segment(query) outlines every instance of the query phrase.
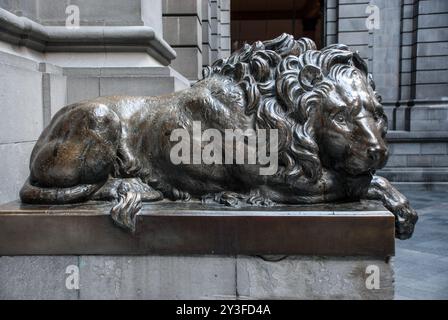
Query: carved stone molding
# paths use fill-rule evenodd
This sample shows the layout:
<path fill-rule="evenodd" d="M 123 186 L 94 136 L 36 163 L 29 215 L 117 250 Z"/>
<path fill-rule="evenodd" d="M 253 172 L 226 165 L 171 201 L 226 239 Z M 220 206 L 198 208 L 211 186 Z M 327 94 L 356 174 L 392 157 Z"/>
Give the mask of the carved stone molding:
<path fill-rule="evenodd" d="M 156 33 L 153 28 L 145 26 L 127 26 L 123 27 L 119 26 L 88 26 L 75 29 L 57 26 L 44 26 L 25 17 L 19 17 L 5 10 L 0 8 L 0 40 L 16 45 L 24 46 L 42 52 L 91 52 L 106 51 L 110 52 L 141 51 L 146 51 L 162 63 L 168 65 L 176 56 L 175 51 L 161 38 Z"/>

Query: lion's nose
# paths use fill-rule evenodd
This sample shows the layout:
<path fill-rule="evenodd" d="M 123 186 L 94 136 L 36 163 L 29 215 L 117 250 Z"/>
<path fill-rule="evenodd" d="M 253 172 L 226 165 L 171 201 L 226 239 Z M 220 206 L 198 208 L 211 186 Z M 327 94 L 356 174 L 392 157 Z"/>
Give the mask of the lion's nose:
<path fill-rule="evenodd" d="M 381 161 L 385 158 L 386 154 L 386 149 L 383 147 L 378 146 L 374 147 L 369 147 L 367 151 L 367 153 L 369 157 L 373 162 L 377 162 Z"/>

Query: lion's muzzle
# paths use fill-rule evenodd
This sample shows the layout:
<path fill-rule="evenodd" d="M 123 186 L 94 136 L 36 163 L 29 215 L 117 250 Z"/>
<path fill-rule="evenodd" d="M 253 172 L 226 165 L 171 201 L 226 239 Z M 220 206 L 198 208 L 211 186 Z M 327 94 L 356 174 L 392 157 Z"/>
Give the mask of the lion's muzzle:
<path fill-rule="evenodd" d="M 388 158 L 388 150 L 386 146 L 378 145 L 374 146 L 367 149 L 367 154 L 369 159 L 372 163 L 372 168 L 375 169 L 379 169 L 385 166 L 386 163 Z"/>

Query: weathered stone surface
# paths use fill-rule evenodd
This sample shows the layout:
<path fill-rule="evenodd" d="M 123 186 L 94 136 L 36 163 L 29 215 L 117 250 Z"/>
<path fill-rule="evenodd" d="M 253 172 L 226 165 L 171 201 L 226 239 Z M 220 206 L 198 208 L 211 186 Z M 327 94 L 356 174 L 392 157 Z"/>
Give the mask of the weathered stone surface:
<path fill-rule="evenodd" d="M 72 103 L 80 101 L 97 97 L 100 95 L 100 84 L 99 78 L 75 77 L 67 77 L 67 84 L 68 87 L 67 92 L 67 103 L 71 104 Z"/>
<path fill-rule="evenodd" d="M 280 261 L 266 261 L 259 257 L 247 256 L 77 256 L 22 256 L 12 257 L 2 256 L 0 260 L 0 299 L 260 299 L 392 299 L 394 291 L 392 265 L 381 260 L 350 257 L 337 258 L 298 256 L 287 257 Z M 379 273 L 379 289 L 367 289 L 366 283 L 373 284 L 368 278 L 372 271 L 365 269 L 369 266 L 377 266 Z M 73 281 L 73 275 L 80 281 Z"/>
<path fill-rule="evenodd" d="M 420 154 L 421 144 L 416 142 L 412 142 L 408 143 L 395 143 L 391 145 L 391 150 L 392 154 L 396 155 L 407 154 Z"/>
<path fill-rule="evenodd" d="M 446 1 L 442 0 L 434 0 L 432 1 L 425 1 L 419 2 L 419 13 L 422 14 L 427 14 L 443 12 L 448 12 L 448 4 Z"/>
<path fill-rule="evenodd" d="M 164 37 L 163 31 L 163 27 L 161 18 L 162 14 L 162 4 L 161 0 L 154 0 L 150 1 L 141 1 L 141 17 L 144 24 L 146 26 L 152 27 L 160 37 Z"/>
<path fill-rule="evenodd" d="M 43 114 L 44 126 L 48 125 L 51 119 L 61 108 L 67 104 L 67 77 L 63 75 L 63 68 L 58 67 L 45 63 L 41 63 L 39 68 L 42 73 L 42 94 Z"/>
<path fill-rule="evenodd" d="M 65 25 L 66 16 L 65 9 L 69 4 L 78 6 L 80 11 L 80 19 L 81 25 L 89 25 L 132 26 L 143 25 L 141 11 L 141 0 L 129 0 L 125 2 L 120 0 L 98 0 L 94 1 L 86 0 L 70 0 L 68 4 L 66 1 L 38 1 L 38 20 L 44 24 L 59 25 Z M 151 0 L 151 2 L 160 2 L 160 0 Z"/>
<path fill-rule="evenodd" d="M 200 20 L 195 16 L 180 16 L 178 17 L 168 16 L 163 18 L 163 22 L 165 38 L 172 46 L 191 46 L 200 47 L 202 43 L 202 28 Z"/>
<path fill-rule="evenodd" d="M 288 257 L 280 261 L 266 261 L 259 257 L 237 256 L 237 288 L 239 298 L 260 299 L 382 299 L 392 299 L 394 295 L 393 276 L 393 270 L 391 264 L 382 260 L 350 258 L 333 259 L 322 257 Z M 375 265 L 379 270 L 380 281 L 378 289 L 367 289 L 366 282 L 370 283 L 367 278 L 370 274 L 366 267 Z"/>
<path fill-rule="evenodd" d="M 442 83 L 438 84 L 419 84 L 417 85 L 416 96 L 417 99 L 430 99 L 434 97 L 443 97 L 445 100 L 448 95 L 447 94 L 447 84 L 445 83 Z M 445 123 L 444 126 L 440 129 L 441 127 L 434 128 L 434 130 L 447 130 L 448 124 Z M 439 68 L 437 67 L 448 69 L 448 64 L 445 66 L 436 66 L 439 64 L 434 64 L 433 67 Z M 448 61 L 444 56 L 445 61 Z"/>
<path fill-rule="evenodd" d="M 131 95 L 159 95 L 181 90 L 187 88 L 189 84 L 188 80 L 170 67 L 120 68 L 65 68 L 65 74 L 67 77 L 67 103 L 72 103 L 101 96 L 126 94 Z"/>
<path fill-rule="evenodd" d="M 380 171 L 381 175 L 382 175 L 398 183 L 401 182 L 412 183 L 416 184 L 420 183 L 426 187 L 428 183 L 440 184 L 441 183 L 448 180 L 448 171 L 446 167 L 446 163 L 448 163 L 448 157 L 445 156 L 444 160 L 445 162 L 445 166 L 424 167 L 420 166 L 414 167 L 408 167 L 406 162 L 407 160 L 405 157 L 405 163 L 400 165 L 395 168 L 387 168 Z M 432 161 L 433 166 L 435 163 L 438 156 L 433 156 Z"/>
<path fill-rule="evenodd" d="M 121 95 L 145 95 L 150 96 L 170 93 L 174 91 L 174 77 L 105 77 L 100 79 L 100 96 Z"/>
<path fill-rule="evenodd" d="M 438 42 L 434 43 L 418 43 L 417 46 L 417 56 L 421 56 L 440 55 L 447 55 L 448 51 L 448 42 L 442 42 L 436 43 Z"/>
<path fill-rule="evenodd" d="M 1 108 L 0 126 L 1 130 L 0 143 L 9 143 L 36 140 L 43 128 L 42 99 L 42 75 L 37 69 L 37 64 L 29 63 L 28 59 L 19 58 L 17 59 L 10 59 L 8 54 L 0 53 L 0 85 Z M 23 61 L 24 65 L 20 66 L 20 61 Z M 32 66 L 35 68 L 27 68 Z"/>
<path fill-rule="evenodd" d="M 404 155 L 390 155 L 389 158 L 387 167 L 389 168 L 394 167 L 405 167 L 407 162 L 407 157 Z"/>
<path fill-rule="evenodd" d="M 37 20 L 38 18 L 38 4 L 37 6 L 38 1 L 28 0 L 0 0 L 0 7 L 5 9 L 17 15 L 20 15 L 25 16 L 33 20 Z"/>
<path fill-rule="evenodd" d="M 162 0 L 162 10 L 164 14 L 177 15 L 192 15 L 196 16 L 200 19 L 202 19 L 202 14 L 203 2 L 207 4 L 207 1 L 199 0 L 184 0 L 180 1 L 176 0 Z"/>
<path fill-rule="evenodd" d="M 13 45 L 25 46 L 28 48 L 42 52 L 84 52 L 95 53 L 118 52 L 151 53 L 148 55 L 166 66 L 175 56 L 175 51 L 164 41 L 156 33 L 154 28 L 146 26 L 135 25 L 129 26 L 110 26 L 95 26 L 94 22 L 87 28 L 72 29 L 52 25 L 48 27 L 24 17 L 19 17 L 1 8 L 0 13 L 0 18 L 5 26 L 0 35 L 1 39 Z M 28 41 L 21 41 L 24 37 Z M 100 3 L 95 2 L 96 6 Z"/>
<path fill-rule="evenodd" d="M 204 44 L 202 47 L 202 54 L 203 62 L 202 62 L 204 67 L 209 65 L 211 60 L 211 49 L 209 45 L 208 44 Z"/>
<path fill-rule="evenodd" d="M 176 60 L 174 60 L 171 66 L 178 71 L 184 76 L 190 80 L 196 80 L 201 77 L 202 63 L 202 56 L 199 48 L 195 47 L 180 47 L 176 48 L 177 56 Z"/>
<path fill-rule="evenodd" d="M 414 131 L 446 131 L 448 128 L 448 120 L 442 120 L 438 119 L 436 120 L 413 120 L 411 123 L 411 129 Z M 437 88 L 431 87 L 435 90 Z M 442 87 L 439 88 L 442 89 Z"/>
<path fill-rule="evenodd" d="M 66 272 L 68 266 L 78 266 L 78 257 L 74 256 L 17 256 L 13 257 L 3 256 L 0 259 L 0 299 L 78 299 L 78 292 L 75 290 L 69 290 L 66 286 L 66 279 L 68 275 Z"/>
<path fill-rule="evenodd" d="M 174 68 L 191 81 L 198 81 L 201 77 L 201 71 L 203 64 L 203 53 L 201 52 L 203 43 L 209 43 L 208 23 L 210 6 L 208 0 L 189 0 L 183 1 L 163 0 L 163 25 L 165 38 L 167 42 L 175 48 L 177 55 L 177 59 L 171 64 Z"/>
<path fill-rule="evenodd" d="M 424 154 L 444 154 L 444 155 L 448 154 L 447 150 L 448 150 L 447 146 L 448 144 L 448 143 L 441 142 L 439 143 L 425 143 L 421 145 L 421 153 Z"/>
<path fill-rule="evenodd" d="M 136 257 L 126 256 L 122 257 L 104 256 L 81 256 L 80 261 L 80 299 L 219 299 L 234 298 L 236 293 L 235 282 L 235 259 L 231 257 L 200 256 L 196 257 L 188 256 L 150 256 Z"/>
<path fill-rule="evenodd" d="M 2 155 L 0 169 L 0 181 L 4 182 L 0 186 L 0 203 L 17 198 L 19 191 L 23 184 L 24 179 L 27 179 L 29 172 L 29 158 L 35 142 L 33 141 L 29 141 L 27 142 L 23 142 L 0 144 L 0 154 Z"/>

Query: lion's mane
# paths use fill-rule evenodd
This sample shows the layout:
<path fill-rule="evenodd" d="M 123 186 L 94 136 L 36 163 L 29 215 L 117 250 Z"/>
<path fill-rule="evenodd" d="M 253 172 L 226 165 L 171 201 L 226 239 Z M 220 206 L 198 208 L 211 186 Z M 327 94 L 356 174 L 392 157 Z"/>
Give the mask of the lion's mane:
<path fill-rule="evenodd" d="M 279 138 L 278 145 L 280 168 L 280 173 L 288 177 L 304 176 L 312 181 L 316 181 L 321 175 L 322 169 L 314 127 L 314 113 L 315 107 L 328 93 L 343 74 L 361 71 L 367 77 L 367 66 L 357 53 L 349 50 L 347 46 L 340 44 L 332 45 L 318 51 L 314 42 L 307 38 L 294 39 L 293 35 L 283 34 L 277 38 L 263 42 L 257 41 L 251 45 L 245 44 L 240 50 L 233 53 L 230 57 L 218 60 L 211 66 L 203 69 L 203 78 L 219 75 L 229 77 L 241 86 L 246 96 L 246 114 L 250 115 L 255 113 L 257 126 L 266 129 L 277 129 Z M 312 74 L 306 77 L 309 81 L 303 81 L 300 72 L 310 65 L 316 68 L 308 68 L 307 72 Z"/>

